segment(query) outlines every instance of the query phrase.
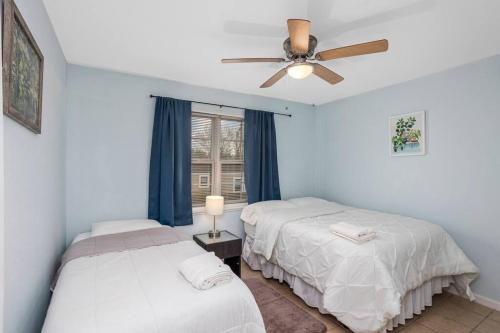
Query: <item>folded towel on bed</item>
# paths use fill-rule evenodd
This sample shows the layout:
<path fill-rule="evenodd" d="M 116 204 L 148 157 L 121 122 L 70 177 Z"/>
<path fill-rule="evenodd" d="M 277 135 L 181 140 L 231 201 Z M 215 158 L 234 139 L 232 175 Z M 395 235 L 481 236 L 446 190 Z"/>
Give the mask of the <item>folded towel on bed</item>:
<path fill-rule="evenodd" d="M 336 224 L 330 225 L 330 231 L 334 234 L 352 241 L 356 243 L 362 243 L 370 240 L 375 237 L 375 233 L 373 229 L 369 227 L 364 227 L 342 222 Z"/>
<path fill-rule="evenodd" d="M 357 238 L 352 238 L 348 236 L 332 231 L 333 234 L 337 236 L 341 237 L 350 241 L 354 243 L 359 244 L 366 242 L 375 238 L 376 234 L 375 233 L 369 234 L 365 236 Z"/>
<path fill-rule="evenodd" d="M 179 265 L 179 270 L 186 280 L 192 284 L 195 288 L 203 290 L 228 282 L 232 279 L 233 274 L 230 268 L 222 262 L 219 258 L 215 256 L 214 252 L 208 252 L 185 260 Z"/>

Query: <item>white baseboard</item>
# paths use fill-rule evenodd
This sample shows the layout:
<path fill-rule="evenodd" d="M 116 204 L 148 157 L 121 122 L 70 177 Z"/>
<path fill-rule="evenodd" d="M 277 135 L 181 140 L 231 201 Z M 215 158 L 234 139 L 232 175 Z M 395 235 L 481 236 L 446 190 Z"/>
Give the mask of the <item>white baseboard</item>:
<path fill-rule="evenodd" d="M 475 302 L 495 310 L 500 311 L 500 302 L 481 295 L 474 293 L 475 298 L 476 298 Z M 447 288 L 446 291 L 452 294 L 463 297 L 467 299 L 467 297 L 462 296 L 464 295 L 460 295 L 452 288 Z"/>
<path fill-rule="evenodd" d="M 500 302 L 486 297 L 481 295 L 475 294 L 476 298 L 476 302 L 480 304 L 495 310 L 500 311 Z"/>

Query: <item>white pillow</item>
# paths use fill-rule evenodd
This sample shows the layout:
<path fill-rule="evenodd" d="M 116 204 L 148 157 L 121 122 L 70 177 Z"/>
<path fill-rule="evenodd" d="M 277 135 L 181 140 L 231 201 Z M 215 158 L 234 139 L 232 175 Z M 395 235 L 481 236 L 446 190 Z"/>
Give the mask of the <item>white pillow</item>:
<path fill-rule="evenodd" d="M 286 208 L 292 208 L 295 206 L 287 201 L 277 200 L 269 200 L 251 204 L 243 208 L 240 218 L 245 222 L 252 225 L 255 225 L 262 214 L 265 214 L 277 209 Z"/>
<path fill-rule="evenodd" d="M 312 197 L 300 197 L 302 198 L 297 198 L 289 199 L 288 202 L 291 203 L 296 206 L 300 207 L 307 206 L 320 203 L 327 203 L 328 201 L 323 199 Z"/>
<path fill-rule="evenodd" d="M 117 220 L 100 222 L 92 224 L 91 235 L 93 237 L 103 235 L 119 233 L 138 230 L 159 227 L 163 226 L 160 223 L 154 220 L 142 219 L 137 219 L 133 220 Z"/>
<path fill-rule="evenodd" d="M 89 232 L 84 232 L 86 233 L 81 233 L 76 236 L 73 240 L 71 244 L 73 244 L 80 241 L 91 237 L 91 233 Z"/>

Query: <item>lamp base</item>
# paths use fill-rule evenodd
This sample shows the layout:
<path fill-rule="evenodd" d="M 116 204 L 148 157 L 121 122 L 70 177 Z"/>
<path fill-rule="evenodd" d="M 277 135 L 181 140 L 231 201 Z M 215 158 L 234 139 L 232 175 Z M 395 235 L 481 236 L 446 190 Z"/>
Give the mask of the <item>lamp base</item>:
<path fill-rule="evenodd" d="M 220 236 L 220 231 L 218 230 L 210 230 L 208 233 L 209 238 L 219 238 Z"/>

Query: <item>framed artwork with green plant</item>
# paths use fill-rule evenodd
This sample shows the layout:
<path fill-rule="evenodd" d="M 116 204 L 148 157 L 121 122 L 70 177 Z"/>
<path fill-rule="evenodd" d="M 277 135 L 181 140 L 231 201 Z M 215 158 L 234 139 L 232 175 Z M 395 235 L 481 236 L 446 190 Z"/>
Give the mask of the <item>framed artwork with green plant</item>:
<path fill-rule="evenodd" d="M 425 155 L 426 151 L 425 111 L 393 116 L 389 118 L 391 156 Z"/>

